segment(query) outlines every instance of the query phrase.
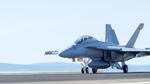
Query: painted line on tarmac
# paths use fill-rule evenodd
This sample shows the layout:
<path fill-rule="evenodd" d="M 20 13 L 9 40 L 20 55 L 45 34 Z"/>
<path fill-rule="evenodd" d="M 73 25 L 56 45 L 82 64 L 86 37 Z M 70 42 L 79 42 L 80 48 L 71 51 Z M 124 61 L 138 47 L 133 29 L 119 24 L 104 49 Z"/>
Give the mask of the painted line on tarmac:
<path fill-rule="evenodd" d="M 115 84 L 150 84 L 150 82 L 129 82 L 127 83 L 112 83 Z"/>

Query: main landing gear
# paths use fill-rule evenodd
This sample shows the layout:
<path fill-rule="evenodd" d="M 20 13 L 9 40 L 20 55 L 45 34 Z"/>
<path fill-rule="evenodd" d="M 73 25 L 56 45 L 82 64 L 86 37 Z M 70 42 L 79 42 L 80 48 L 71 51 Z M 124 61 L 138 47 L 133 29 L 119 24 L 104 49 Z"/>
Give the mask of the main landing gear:
<path fill-rule="evenodd" d="M 125 64 L 125 62 L 120 62 L 122 63 L 122 67 L 119 63 L 115 63 L 112 67 L 112 68 L 115 67 L 118 69 L 123 70 L 124 73 L 128 73 L 128 65 Z"/>
<path fill-rule="evenodd" d="M 126 65 L 123 66 L 123 71 L 124 73 L 128 73 L 128 66 Z"/>
<path fill-rule="evenodd" d="M 98 69 L 94 69 L 94 67 L 92 70 L 93 74 L 96 74 Z"/>
<path fill-rule="evenodd" d="M 122 68 L 124 73 L 128 73 L 128 65 L 125 64 L 125 62 L 122 62 Z"/>

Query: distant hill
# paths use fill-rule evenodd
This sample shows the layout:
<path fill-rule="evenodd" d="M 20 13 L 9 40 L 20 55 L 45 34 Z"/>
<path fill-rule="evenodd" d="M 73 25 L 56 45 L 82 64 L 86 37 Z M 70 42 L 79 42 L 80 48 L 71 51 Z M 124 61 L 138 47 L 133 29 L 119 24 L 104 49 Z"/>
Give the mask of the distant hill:
<path fill-rule="evenodd" d="M 81 66 L 80 64 L 76 64 L 64 63 L 42 63 L 34 64 L 26 65 L 14 64 L 0 63 L 0 72 L 67 72 L 65 71 L 74 72 L 80 70 Z"/>
<path fill-rule="evenodd" d="M 80 64 L 64 63 L 42 63 L 34 64 L 26 65 L 14 64 L 0 63 L 0 73 L 15 72 L 80 72 L 81 66 Z M 129 71 L 132 72 L 144 72 L 142 71 L 150 72 L 150 65 L 129 65 Z M 104 72 L 122 72 L 122 70 L 120 70 L 108 68 L 109 69 L 104 69 L 100 71 Z"/>

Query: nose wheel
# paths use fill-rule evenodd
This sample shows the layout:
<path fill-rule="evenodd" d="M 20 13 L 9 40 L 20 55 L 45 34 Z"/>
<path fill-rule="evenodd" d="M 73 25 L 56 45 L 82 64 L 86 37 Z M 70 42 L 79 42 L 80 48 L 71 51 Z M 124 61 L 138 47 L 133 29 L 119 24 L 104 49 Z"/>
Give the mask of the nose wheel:
<path fill-rule="evenodd" d="M 82 67 L 81 72 L 82 74 L 86 73 L 87 75 L 89 72 L 89 68 L 87 67 L 83 68 Z"/>

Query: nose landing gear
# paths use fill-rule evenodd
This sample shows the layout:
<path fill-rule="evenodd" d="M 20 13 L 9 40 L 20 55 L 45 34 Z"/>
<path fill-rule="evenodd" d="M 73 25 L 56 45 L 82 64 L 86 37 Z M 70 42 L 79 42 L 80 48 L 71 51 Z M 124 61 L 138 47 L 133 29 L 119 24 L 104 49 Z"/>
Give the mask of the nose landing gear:
<path fill-rule="evenodd" d="M 90 59 L 88 58 L 82 58 L 82 61 L 81 66 L 82 64 L 81 73 L 84 74 L 88 74 L 89 72 L 88 64 L 90 63 Z"/>
<path fill-rule="evenodd" d="M 89 68 L 87 67 L 85 67 L 81 69 L 81 72 L 82 74 L 87 73 L 88 75 L 89 71 Z"/>

